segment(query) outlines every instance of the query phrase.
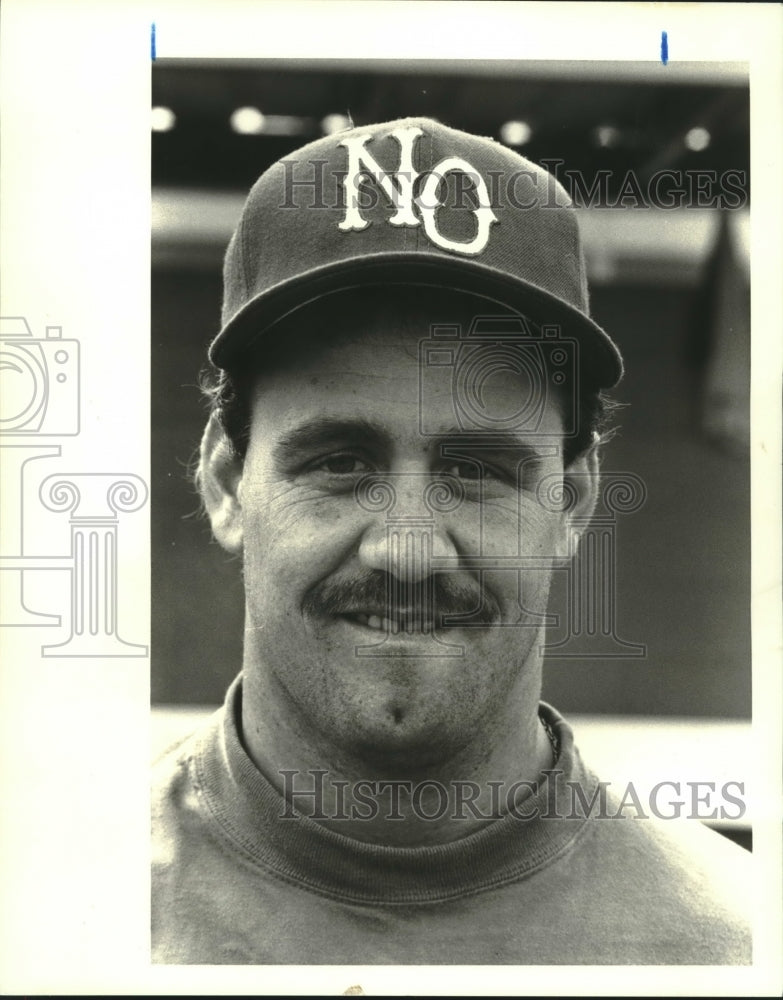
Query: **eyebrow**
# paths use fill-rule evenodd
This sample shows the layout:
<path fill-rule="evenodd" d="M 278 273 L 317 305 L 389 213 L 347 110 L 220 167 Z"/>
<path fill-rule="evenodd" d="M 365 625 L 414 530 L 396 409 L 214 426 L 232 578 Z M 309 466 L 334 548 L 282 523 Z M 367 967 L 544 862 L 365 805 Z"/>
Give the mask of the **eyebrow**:
<path fill-rule="evenodd" d="M 279 469 L 294 465 L 313 452 L 322 448 L 360 446 L 367 449 L 385 451 L 388 455 L 393 449 L 393 442 L 390 435 L 372 422 L 359 418 L 347 420 L 343 417 L 318 417 L 296 427 L 281 438 L 272 450 L 272 459 Z M 457 458 L 465 456 L 479 462 L 484 455 L 488 461 L 500 458 L 511 459 L 517 463 L 524 463 L 535 472 L 550 452 L 555 454 L 558 447 L 550 445 L 536 447 L 532 442 L 522 440 L 518 435 L 507 432 L 467 432 L 461 427 L 454 426 L 435 434 L 422 435 L 423 440 L 428 440 L 441 458 Z"/>
<path fill-rule="evenodd" d="M 485 447 L 491 449 L 502 448 L 512 450 L 523 450 L 538 454 L 542 454 L 530 440 L 524 438 L 513 432 L 473 430 L 467 430 L 455 426 L 435 435 L 427 435 L 434 439 L 442 441 L 444 445 Z"/>
<path fill-rule="evenodd" d="M 547 442 L 537 446 L 533 441 L 525 440 L 511 432 L 467 432 L 463 429 L 454 427 L 437 436 L 441 451 L 445 456 L 452 452 L 462 451 L 474 453 L 484 451 L 491 453 L 501 452 L 510 455 L 541 461 L 549 455 L 557 453 L 557 445 Z"/>
<path fill-rule="evenodd" d="M 304 454 L 325 446 L 360 444 L 365 447 L 390 449 L 391 443 L 389 436 L 377 426 L 366 420 L 321 417 L 305 422 L 284 435 L 274 447 L 272 455 L 275 464 L 282 467 L 301 459 Z"/>

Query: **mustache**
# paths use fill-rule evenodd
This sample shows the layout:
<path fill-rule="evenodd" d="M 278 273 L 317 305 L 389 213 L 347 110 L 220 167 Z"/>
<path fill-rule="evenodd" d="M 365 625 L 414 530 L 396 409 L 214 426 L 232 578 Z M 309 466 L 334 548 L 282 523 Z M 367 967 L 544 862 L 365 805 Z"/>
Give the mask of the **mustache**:
<path fill-rule="evenodd" d="M 309 590 L 303 599 L 302 608 L 305 613 L 314 616 L 331 616 L 362 613 L 390 619 L 413 618 L 422 621 L 433 621 L 437 626 L 456 627 L 463 621 L 446 622 L 446 618 L 469 619 L 469 625 L 490 625 L 500 620 L 501 612 L 498 603 L 478 582 L 464 583 L 455 580 L 448 574 L 433 574 L 416 581 L 406 581 L 377 569 L 349 579 L 331 578 L 322 581 Z"/>

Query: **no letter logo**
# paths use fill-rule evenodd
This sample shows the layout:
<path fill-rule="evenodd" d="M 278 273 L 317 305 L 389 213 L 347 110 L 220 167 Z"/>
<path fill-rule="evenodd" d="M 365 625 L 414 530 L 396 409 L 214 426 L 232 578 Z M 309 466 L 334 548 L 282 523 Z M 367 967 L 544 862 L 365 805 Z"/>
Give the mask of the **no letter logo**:
<path fill-rule="evenodd" d="M 443 158 L 426 176 L 418 196 L 414 198 L 414 186 L 419 175 L 413 168 L 413 154 L 416 141 L 423 133 L 419 127 L 397 128 L 390 133 L 401 149 L 397 171 L 393 175 L 382 168 L 366 149 L 366 145 L 372 138 L 372 134 L 357 135 L 346 138 L 339 144 L 348 150 L 348 168 L 344 181 L 346 215 L 338 227 L 343 231 L 357 231 L 365 229 L 370 223 L 362 216 L 358 197 L 361 185 L 369 176 L 376 182 L 395 208 L 394 214 L 388 219 L 390 225 L 414 227 L 422 225 L 427 238 L 437 247 L 471 256 L 481 253 L 487 247 L 491 225 L 498 221 L 490 205 L 489 193 L 484 179 L 466 159 L 456 156 Z M 449 173 L 462 173 L 468 176 L 474 184 L 478 207 L 469 209 L 475 216 L 477 232 L 469 242 L 449 239 L 438 228 L 437 211 L 443 205 L 439 198 L 441 185 Z"/>

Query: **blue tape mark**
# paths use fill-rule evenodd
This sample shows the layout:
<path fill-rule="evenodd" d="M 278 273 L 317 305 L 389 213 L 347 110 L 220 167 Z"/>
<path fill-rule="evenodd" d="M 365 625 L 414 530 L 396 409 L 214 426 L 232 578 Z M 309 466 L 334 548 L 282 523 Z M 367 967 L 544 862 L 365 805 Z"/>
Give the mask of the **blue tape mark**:
<path fill-rule="evenodd" d="M 151 57 L 152 61 L 156 61 L 156 26 L 154 22 L 151 25 Z"/>
<path fill-rule="evenodd" d="M 661 61 L 663 65 L 667 65 L 669 57 L 668 46 L 668 31 L 661 31 Z"/>

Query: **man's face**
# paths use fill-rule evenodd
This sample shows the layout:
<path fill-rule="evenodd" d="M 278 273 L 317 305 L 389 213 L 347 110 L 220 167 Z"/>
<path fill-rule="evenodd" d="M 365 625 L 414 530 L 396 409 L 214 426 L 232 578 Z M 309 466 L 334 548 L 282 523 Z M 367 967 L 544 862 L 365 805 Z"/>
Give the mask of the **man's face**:
<path fill-rule="evenodd" d="M 519 724 L 520 712 L 535 713 L 540 690 L 540 624 L 547 605 L 552 562 L 565 551 L 566 517 L 543 507 L 535 493 L 544 476 L 561 476 L 562 421 L 557 402 L 547 399 L 535 435 L 524 428 L 498 432 L 457 422 L 451 372 L 426 378 L 426 399 L 420 400 L 419 346 L 437 317 L 421 305 L 395 313 L 390 307 L 331 317 L 320 341 L 310 336 L 306 349 L 293 347 L 258 377 L 253 396 L 250 440 L 239 489 L 246 598 L 245 698 L 255 698 L 303 737 L 363 758 L 424 764 L 451 757 L 480 735 L 490 743 L 494 729 Z M 502 366 L 482 381 L 481 404 L 487 414 L 515 414 L 531 389 L 529 378 Z"/>

